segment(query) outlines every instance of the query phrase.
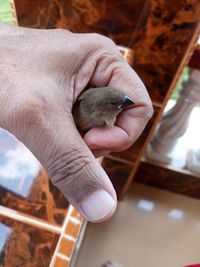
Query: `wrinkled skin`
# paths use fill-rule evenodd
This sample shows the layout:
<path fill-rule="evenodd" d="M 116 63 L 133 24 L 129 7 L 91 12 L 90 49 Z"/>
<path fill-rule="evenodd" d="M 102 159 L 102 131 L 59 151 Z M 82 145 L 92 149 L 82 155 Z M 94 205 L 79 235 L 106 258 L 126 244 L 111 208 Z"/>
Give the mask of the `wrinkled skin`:
<path fill-rule="evenodd" d="M 108 38 L 95 34 L 75 34 L 65 30 L 44 30 L 28 29 L 4 25 L 0 25 L 0 126 L 13 134 L 30 149 L 43 165 L 47 171 L 53 183 L 57 186 L 84 217 L 91 221 L 99 222 L 107 219 L 113 214 L 116 207 L 116 194 L 108 177 L 95 158 L 103 155 L 109 151 L 121 151 L 131 146 L 141 133 L 152 114 L 152 105 L 143 83 L 122 57 L 114 43 Z M 113 128 L 92 128 L 82 138 L 75 127 L 71 112 L 73 103 L 88 84 L 94 87 L 109 86 L 119 88 L 132 98 L 137 105 L 121 113 L 116 124 Z M 95 192 L 106 191 L 111 199 L 111 203 L 103 198 L 99 203 Z M 87 213 L 83 204 L 88 198 L 87 208 L 92 209 L 95 200 L 96 205 L 91 213 Z"/>

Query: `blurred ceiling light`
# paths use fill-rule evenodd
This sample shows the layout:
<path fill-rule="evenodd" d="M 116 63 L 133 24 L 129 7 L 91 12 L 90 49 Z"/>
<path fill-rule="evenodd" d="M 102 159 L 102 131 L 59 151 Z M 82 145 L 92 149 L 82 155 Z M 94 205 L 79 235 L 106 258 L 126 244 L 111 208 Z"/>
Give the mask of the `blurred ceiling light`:
<path fill-rule="evenodd" d="M 184 212 L 181 210 L 177 209 L 173 209 L 169 212 L 168 217 L 175 219 L 182 219 L 184 215 Z"/>
<path fill-rule="evenodd" d="M 142 199 L 138 202 L 137 206 L 138 208 L 146 211 L 151 211 L 153 210 L 155 205 L 154 202 L 147 200 Z"/>

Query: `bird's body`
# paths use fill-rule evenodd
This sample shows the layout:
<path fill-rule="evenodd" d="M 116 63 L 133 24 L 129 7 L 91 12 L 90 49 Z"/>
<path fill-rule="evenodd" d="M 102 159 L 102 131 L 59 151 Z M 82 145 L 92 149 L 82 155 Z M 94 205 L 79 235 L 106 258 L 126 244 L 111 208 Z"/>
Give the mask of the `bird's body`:
<path fill-rule="evenodd" d="M 75 123 L 80 131 L 85 132 L 94 127 L 99 127 L 103 126 L 112 127 L 116 120 L 117 116 L 122 110 L 128 106 L 135 104 L 128 96 L 118 89 L 109 87 L 101 87 L 99 88 L 91 88 L 83 92 L 79 97 L 77 101 L 74 105 L 72 111 Z"/>

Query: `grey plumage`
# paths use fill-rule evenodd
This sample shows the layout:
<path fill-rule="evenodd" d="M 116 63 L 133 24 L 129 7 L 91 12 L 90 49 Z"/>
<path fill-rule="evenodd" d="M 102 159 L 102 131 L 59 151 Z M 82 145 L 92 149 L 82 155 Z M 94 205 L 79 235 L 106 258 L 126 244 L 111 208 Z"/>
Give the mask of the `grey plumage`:
<path fill-rule="evenodd" d="M 101 87 L 99 88 L 91 88 L 85 91 L 81 94 L 76 102 L 73 107 L 72 112 L 75 122 L 77 126 L 80 131 L 85 132 L 94 127 L 104 126 L 111 127 L 113 126 L 116 120 L 117 115 L 125 108 L 135 103 L 124 93 L 120 90 L 115 88 L 107 87 Z"/>

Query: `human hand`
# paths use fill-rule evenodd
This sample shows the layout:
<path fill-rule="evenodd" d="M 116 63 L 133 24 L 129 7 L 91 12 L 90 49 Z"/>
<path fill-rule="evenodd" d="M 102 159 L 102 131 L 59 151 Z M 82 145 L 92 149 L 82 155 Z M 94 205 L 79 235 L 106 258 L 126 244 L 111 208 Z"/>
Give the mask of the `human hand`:
<path fill-rule="evenodd" d="M 116 206 L 116 194 L 108 177 L 94 156 L 102 156 L 107 150 L 118 151 L 128 148 L 139 136 L 152 114 L 152 106 L 148 95 L 142 82 L 125 61 L 112 41 L 105 37 L 95 34 L 75 34 L 65 30 L 41 30 L 20 28 L 11 26 L 1 25 L 0 30 L 0 126 L 13 134 L 30 149 L 43 165 L 47 171 L 53 183 L 57 186 L 76 209 L 86 218 L 91 221 L 98 222 L 107 219 L 114 213 Z M 109 86 L 119 88 L 134 100 L 136 106 L 121 113 L 118 118 L 116 125 L 112 128 L 94 128 L 88 131 L 83 138 L 78 134 L 71 112 L 73 104 L 87 85 L 95 87 Z"/>

